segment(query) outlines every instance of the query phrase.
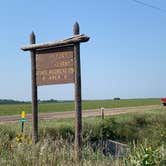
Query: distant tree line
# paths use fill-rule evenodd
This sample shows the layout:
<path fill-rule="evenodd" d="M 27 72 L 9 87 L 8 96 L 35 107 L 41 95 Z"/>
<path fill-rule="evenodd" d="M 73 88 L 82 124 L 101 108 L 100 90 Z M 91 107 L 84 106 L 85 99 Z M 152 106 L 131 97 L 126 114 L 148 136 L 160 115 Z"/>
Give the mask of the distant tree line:
<path fill-rule="evenodd" d="M 44 100 L 40 100 L 39 98 L 38 102 L 41 103 L 48 103 L 57 102 L 59 101 L 54 99 Z"/>
<path fill-rule="evenodd" d="M 112 100 L 120 100 L 120 98 L 118 97 L 116 97 Z"/>
<path fill-rule="evenodd" d="M 55 102 L 55 103 L 68 102 L 73 102 L 73 100 L 58 100 L 54 99 L 44 100 L 40 100 L 39 98 L 38 102 L 41 103 L 51 103 Z"/>
<path fill-rule="evenodd" d="M 32 102 L 30 101 L 22 101 L 10 99 L 0 99 L 0 104 L 27 104 Z M 40 100 L 39 98 L 38 103 L 50 103 L 65 102 L 74 102 L 71 100 L 58 100 L 54 99 L 44 100 Z"/>
<path fill-rule="evenodd" d="M 0 99 L 0 104 L 27 104 L 32 102 L 30 101 L 22 101 L 10 99 Z M 58 100 L 54 99 L 42 100 L 38 99 L 38 103 L 60 103 L 69 102 L 73 102 L 73 100 Z M 113 100 L 122 100 L 118 97 L 114 97 L 116 98 L 113 98 Z M 86 101 L 94 101 L 92 100 L 83 100 Z"/>
<path fill-rule="evenodd" d="M 0 99 L 0 104 L 18 104 L 31 103 L 26 101 L 21 101 L 9 99 Z"/>

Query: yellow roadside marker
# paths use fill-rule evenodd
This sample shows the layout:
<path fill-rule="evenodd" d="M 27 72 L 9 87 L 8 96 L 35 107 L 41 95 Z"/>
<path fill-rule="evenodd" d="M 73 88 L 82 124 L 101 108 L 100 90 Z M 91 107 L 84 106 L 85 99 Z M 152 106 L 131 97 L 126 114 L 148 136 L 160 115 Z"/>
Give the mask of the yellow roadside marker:
<path fill-rule="evenodd" d="M 20 121 L 22 126 L 21 127 L 21 131 L 23 134 L 24 128 L 24 124 L 26 121 L 25 116 L 25 112 L 23 110 L 21 113 L 21 117 Z"/>
<path fill-rule="evenodd" d="M 21 116 L 21 118 L 25 118 L 25 113 L 26 112 L 22 111 Z"/>

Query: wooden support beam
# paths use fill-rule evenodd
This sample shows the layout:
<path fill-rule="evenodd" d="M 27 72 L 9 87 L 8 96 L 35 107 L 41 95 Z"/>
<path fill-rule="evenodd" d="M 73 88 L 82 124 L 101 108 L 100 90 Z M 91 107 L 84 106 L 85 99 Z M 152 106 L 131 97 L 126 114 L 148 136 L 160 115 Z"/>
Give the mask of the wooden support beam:
<path fill-rule="evenodd" d="M 77 34 L 79 35 L 72 36 L 74 37 L 69 38 L 59 41 L 45 43 L 33 44 L 27 46 L 23 46 L 21 49 L 24 51 L 34 50 L 41 49 L 53 48 L 55 47 L 67 45 L 79 43 L 83 42 L 87 42 L 89 39 L 89 37 L 83 34 L 81 35 Z"/>

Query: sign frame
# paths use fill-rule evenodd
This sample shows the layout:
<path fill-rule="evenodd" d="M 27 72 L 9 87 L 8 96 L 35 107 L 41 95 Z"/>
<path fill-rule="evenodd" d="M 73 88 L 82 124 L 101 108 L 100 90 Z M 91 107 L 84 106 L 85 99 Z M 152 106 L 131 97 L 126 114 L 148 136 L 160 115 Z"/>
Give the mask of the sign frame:
<path fill-rule="evenodd" d="M 55 49 L 59 47 L 63 48 L 70 45 L 73 45 L 73 52 L 74 58 L 73 62 L 74 66 L 74 80 L 73 80 L 75 92 L 75 133 L 74 154 L 75 160 L 79 160 L 81 157 L 82 137 L 82 109 L 81 88 L 81 80 L 80 51 L 80 43 L 83 42 L 87 42 L 90 38 L 84 34 L 80 35 L 79 25 L 77 21 L 74 25 L 73 32 L 73 36 L 69 38 L 62 40 L 53 42 L 36 44 L 36 38 L 34 32 L 31 33 L 30 38 L 30 44 L 29 46 L 25 46 L 21 48 L 24 51 L 30 51 L 31 59 L 31 67 L 32 87 L 32 125 L 33 123 L 32 132 L 32 139 L 34 144 L 38 142 L 38 95 L 37 91 L 38 91 L 37 87 L 39 86 L 39 83 L 37 83 L 37 70 L 38 70 L 37 66 L 36 57 L 38 52 L 46 50 L 50 50 Z"/>

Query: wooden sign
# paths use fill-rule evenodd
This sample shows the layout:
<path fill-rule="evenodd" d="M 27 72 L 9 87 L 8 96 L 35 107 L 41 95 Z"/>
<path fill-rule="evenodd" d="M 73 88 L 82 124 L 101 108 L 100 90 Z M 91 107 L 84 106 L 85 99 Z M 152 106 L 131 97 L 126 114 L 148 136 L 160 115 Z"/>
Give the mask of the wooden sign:
<path fill-rule="evenodd" d="M 74 33 L 72 37 L 63 40 L 52 42 L 44 43 L 40 43 L 36 44 L 36 40 L 34 32 L 30 36 L 30 45 L 20 48 L 25 51 L 30 51 L 31 55 L 31 62 L 32 84 L 32 111 L 33 117 L 32 115 L 33 128 L 32 133 L 33 143 L 37 143 L 38 139 L 38 101 L 37 94 L 38 86 L 45 85 L 55 84 L 74 83 L 75 87 L 74 86 L 75 92 L 75 112 L 76 110 L 75 119 L 75 159 L 77 160 L 81 158 L 82 134 L 82 121 L 81 88 L 81 76 L 80 53 L 80 43 L 89 41 L 89 37 L 84 34 L 80 35 L 79 30 L 79 24 L 76 22 L 74 25 L 73 31 Z"/>
<path fill-rule="evenodd" d="M 74 46 L 72 45 L 70 46 L 60 47 L 52 49 L 40 50 L 37 51 L 36 56 L 36 74 L 37 84 L 38 86 L 45 85 L 56 84 L 73 83 L 74 81 L 74 52 L 73 50 Z"/>

